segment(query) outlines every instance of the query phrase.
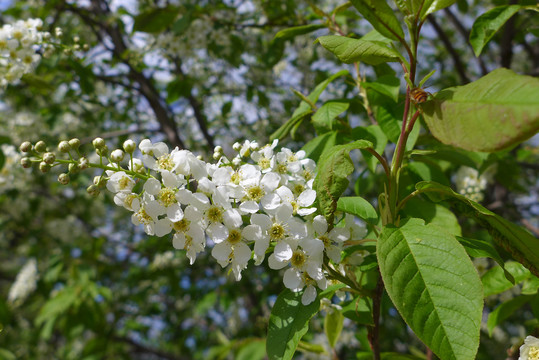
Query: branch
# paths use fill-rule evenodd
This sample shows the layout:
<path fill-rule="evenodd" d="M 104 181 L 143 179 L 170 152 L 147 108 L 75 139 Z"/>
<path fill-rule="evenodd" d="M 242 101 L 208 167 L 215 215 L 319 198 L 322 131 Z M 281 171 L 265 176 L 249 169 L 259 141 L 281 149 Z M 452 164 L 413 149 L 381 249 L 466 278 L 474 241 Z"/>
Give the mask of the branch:
<path fill-rule="evenodd" d="M 513 15 L 506 23 L 504 26 L 504 30 L 501 37 L 500 44 L 500 49 L 501 53 L 500 64 L 501 66 L 510 69 L 513 55 L 513 48 L 512 43 L 516 33 L 515 29 L 516 15 Z M 511 0 L 509 5 L 513 5 L 519 2 L 516 0 Z"/>
<path fill-rule="evenodd" d="M 467 31 L 457 17 L 453 14 L 449 8 L 445 8 L 444 10 L 447 16 L 461 35 L 468 46 L 473 50 L 471 45 L 469 42 L 469 31 Z M 481 57 L 472 56 L 476 59 L 481 70 L 482 75 L 486 75 L 489 72 L 486 66 Z"/>
<path fill-rule="evenodd" d="M 452 45 L 451 41 L 432 15 L 428 15 L 428 20 L 431 25 L 434 29 L 445 46 L 452 58 L 455 65 L 456 70 L 460 77 L 462 83 L 469 83 L 470 81 L 466 74 L 465 67 L 460 58 L 460 56 Z"/>

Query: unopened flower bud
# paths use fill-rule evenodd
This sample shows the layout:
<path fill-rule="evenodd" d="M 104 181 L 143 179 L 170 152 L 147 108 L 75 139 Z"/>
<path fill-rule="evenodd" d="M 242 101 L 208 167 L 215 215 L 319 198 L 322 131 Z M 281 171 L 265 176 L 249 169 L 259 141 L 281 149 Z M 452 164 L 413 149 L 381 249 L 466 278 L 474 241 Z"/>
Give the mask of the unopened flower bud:
<path fill-rule="evenodd" d="M 107 156 L 109 150 L 107 146 L 106 145 L 102 147 L 96 149 L 96 153 L 100 156 Z"/>
<path fill-rule="evenodd" d="M 73 39 L 74 42 L 77 43 L 80 41 L 80 37 L 78 36 L 74 36 Z"/>
<path fill-rule="evenodd" d="M 241 165 L 241 158 L 237 157 L 236 157 L 232 160 L 232 164 L 235 166 L 237 166 Z"/>
<path fill-rule="evenodd" d="M 61 141 L 58 146 L 59 151 L 66 153 L 70 151 L 71 149 L 71 147 L 68 141 Z"/>
<path fill-rule="evenodd" d="M 221 153 L 217 152 L 214 152 L 213 154 L 213 158 L 214 160 L 218 160 L 221 156 Z"/>
<path fill-rule="evenodd" d="M 233 145 L 233 149 L 236 151 L 239 151 L 241 148 L 241 144 L 239 142 L 235 142 Z"/>
<path fill-rule="evenodd" d="M 58 176 L 58 181 L 63 185 L 67 185 L 69 183 L 70 179 L 68 174 L 64 173 L 63 173 Z"/>
<path fill-rule="evenodd" d="M 80 169 L 77 164 L 71 163 L 68 165 L 68 169 L 69 173 L 74 174 L 78 173 L 80 170 Z"/>
<path fill-rule="evenodd" d="M 30 168 L 32 166 L 32 162 L 31 162 L 30 158 L 26 157 L 22 157 L 20 161 L 22 167 L 25 168 Z"/>
<path fill-rule="evenodd" d="M 42 153 L 46 151 L 46 146 L 45 142 L 40 140 L 36 143 L 34 148 L 37 152 Z"/>
<path fill-rule="evenodd" d="M 98 186 L 98 187 L 102 188 L 106 186 L 107 180 L 105 177 L 99 176 L 95 176 L 93 181 L 94 185 Z"/>
<path fill-rule="evenodd" d="M 41 162 L 40 162 L 39 166 L 39 170 L 44 173 L 46 173 L 50 170 L 51 166 L 43 161 Z"/>
<path fill-rule="evenodd" d="M 75 51 L 79 51 L 80 49 L 80 45 L 79 44 L 75 44 L 73 47 L 73 48 Z"/>
<path fill-rule="evenodd" d="M 222 153 L 223 151 L 222 147 L 220 146 L 215 146 L 214 151 L 214 153 Z"/>
<path fill-rule="evenodd" d="M 115 150 L 111 152 L 111 157 L 112 161 L 117 162 L 119 162 L 123 160 L 124 156 L 124 152 L 120 149 L 115 149 Z"/>
<path fill-rule="evenodd" d="M 87 158 L 85 157 L 81 157 L 78 161 L 78 167 L 80 170 L 84 170 L 88 168 L 89 165 L 87 164 L 89 163 Z"/>
<path fill-rule="evenodd" d="M 48 164 L 50 165 L 54 164 L 55 160 L 56 160 L 55 155 L 55 154 L 51 152 L 48 152 L 43 155 L 43 161 Z"/>
<path fill-rule="evenodd" d="M 97 149 L 101 148 L 105 146 L 105 141 L 101 138 L 97 137 L 99 138 L 95 138 L 92 142 L 92 145 Z"/>
<path fill-rule="evenodd" d="M 136 148 L 136 144 L 133 140 L 129 139 L 123 143 L 123 148 L 125 152 L 132 155 Z"/>
<path fill-rule="evenodd" d="M 32 147 L 32 146 L 31 142 L 27 141 L 26 141 L 22 143 L 19 148 L 21 152 L 26 152 L 24 153 L 31 151 Z"/>
<path fill-rule="evenodd" d="M 84 44 L 83 46 L 83 50 L 86 51 L 90 50 L 89 49 L 89 45 L 88 44 Z"/>
<path fill-rule="evenodd" d="M 198 155 L 195 157 L 199 160 L 203 160 L 203 159 L 202 155 Z"/>
<path fill-rule="evenodd" d="M 70 140 L 69 139 L 69 144 L 73 150 L 74 149 L 77 150 L 80 146 L 80 140 L 78 138 L 74 138 Z"/>
<path fill-rule="evenodd" d="M 90 185 L 87 189 L 87 193 L 92 196 L 95 197 L 97 197 L 100 193 L 100 192 L 99 188 L 95 185 Z"/>

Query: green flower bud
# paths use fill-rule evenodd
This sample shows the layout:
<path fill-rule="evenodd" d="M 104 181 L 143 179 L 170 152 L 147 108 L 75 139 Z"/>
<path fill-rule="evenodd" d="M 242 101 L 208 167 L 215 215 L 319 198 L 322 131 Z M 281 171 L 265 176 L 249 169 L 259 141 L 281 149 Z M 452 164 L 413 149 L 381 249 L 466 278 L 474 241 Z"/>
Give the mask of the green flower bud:
<path fill-rule="evenodd" d="M 50 170 L 51 166 L 43 161 L 41 162 L 40 162 L 39 166 L 39 170 L 44 173 L 46 173 Z"/>
<path fill-rule="evenodd" d="M 97 149 L 104 147 L 106 145 L 104 140 L 103 139 L 98 137 L 99 138 L 95 138 L 92 142 L 92 145 Z"/>
<path fill-rule="evenodd" d="M 48 164 L 50 165 L 54 164 L 55 160 L 56 160 L 55 155 L 55 154 L 51 152 L 48 152 L 43 155 L 43 161 Z"/>
<path fill-rule="evenodd" d="M 96 149 L 96 153 L 100 156 L 107 156 L 109 150 L 107 146 L 106 145 L 104 146 Z"/>
<path fill-rule="evenodd" d="M 90 185 L 87 189 L 87 193 L 92 196 L 95 197 L 97 197 L 100 193 L 100 192 L 99 188 L 95 185 Z"/>
<path fill-rule="evenodd" d="M 69 183 L 70 179 L 68 174 L 64 173 L 63 173 L 58 176 L 58 181 L 63 185 L 67 185 Z"/>
<path fill-rule="evenodd" d="M 74 138 L 70 140 L 69 139 L 69 144 L 73 150 L 74 149 L 77 150 L 80 146 L 80 140 L 78 138 Z"/>
<path fill-rule="evenodd" d="M 61 141 L 58 146 L 59 151 L 66 153 L 70 151 L 71 149 L 71 147 L 68 141 Z"/>
<path fill-rule="evenodd" d="M 25 168 L 30 168 L 32 165 L 32 161 L 27 157 L 22 157 L 20 161 L 22 167 Z"/>
<path fill-rule="evenodd" d="M 111 156 L 112 161 L 117 162 L 119 162 L 123 160 L 124 156 L 124 152 L 120 149 L 115 149 L 117 150 L 112 151 Z"/>
<path fill-rule="evenodd" d="M 26 141 L 22 143 L 19 148 L 21 152 L 25 152 L 26 153 L 31 151 L 32 147 L 32 146 L 31 142 L 27 141 Z"/>
<path fill-rule="evenodd" d="M 136 150 L 136 144 L 133 140 L 129 139 L 123 143 L 123 148 L 126 153 L 131 154 Z"/>
<path fill-rule="evenodd" d="M 68 172 L 72 174 L 75 174 L 79 172 L 80 170 L 80 169 L 77 164 L 71 163 L 68 166 Z"/>
<path fill-rule="evenodd" d="M 94 185 L 95 185 L 101 188 L 105 187 L 108 180 L 104 177 L 100 176 L 95 176 L 93 181 Z"/>
<path fill-rule="evenodd" d="M 36 152 L 42 153 L 46 151 L 46 145 L 44 141 L 39 141 L 34 145 L 36 146 L 34 148 Z"/>

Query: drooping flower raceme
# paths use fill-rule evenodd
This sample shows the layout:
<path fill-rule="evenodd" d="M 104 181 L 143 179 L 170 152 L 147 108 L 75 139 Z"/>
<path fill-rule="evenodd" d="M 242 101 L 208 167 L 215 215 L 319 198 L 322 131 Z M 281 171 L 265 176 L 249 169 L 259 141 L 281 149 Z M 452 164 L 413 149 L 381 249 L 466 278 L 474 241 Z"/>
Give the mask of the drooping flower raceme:
<path fill-rule="evenodd" d="M 314 181 L 316 174 L 316 164 L 305 156 L 303 151 L 297 152 L 284 148 L 277 150 L 277 142 L 261 147 L 254 140 L 235 144 L 236 156 L 230 159 L 222 154 L 222 148 L 217 147 L 214 154 L 215 163 L 205 163 L 188 150 L 170 149 L 165 143 L 142 140 L 138 146 L 143 158 L 133 158 L 135 144 L 131 141 L 124 144 L 125 153 L 130 154 L 127 160 L 122 150 L 113 150 L 109 158 L 104 140 L 97 138 L 92 143 L 101 159 L 99 165 L 86 162 L 84 166 L 98 168 L 105 170 L 87 190 L 93 195 L 99 193 L 99 187 L 105 187 L 114 194 L 114 203 L 132 212 L 132 224 L 141 225 L 148 235 L 163 236 L 172 233 L 174 248 L 184 250 L 192 265 L 207 246 L 211 247 L 211 254 L 223 268 L 227 267 L 237 280 L 241 280 L 242 272 L 253 257 L 255 265 L 260 265 L 268 257 L 269 266 L 274 269 L 284 269 L 284 285 L 293 291 L 304 291 L 301 303 L 308 304 L 317 297 L 316 288 L 325 289 L 327 285 L 326 268 L 340 263 L 342 250 L 346 241 L 359 236 L 350 226 L 332 228 L 322 215 L 316 216 Z M 41 161 L 40 169 L 46 169 L 51 164 Z M 69 181 L 67 173 L 60 176 L 64 183 Z M 62 163 L 82 163 L 72 158 Z M 62 147 L 69 151 L 69 143 L 63 142 Z M 128 161 L 127 167 L 120 166 L 122 161 Z M 25 144 L 24 148 L 32 148 L 31 144 Z M 39 154 L 39 146 L 33 146 Z"/>
<path fill-rule="evenodd" d="M 36 289 L 38 277 L 37 263 L 35 259 L 32 258 L 25 264 L 18 274 L 8 293 L 8 302 L 15 306 L 19 305 L 24 302 L 29 295 Z"/>

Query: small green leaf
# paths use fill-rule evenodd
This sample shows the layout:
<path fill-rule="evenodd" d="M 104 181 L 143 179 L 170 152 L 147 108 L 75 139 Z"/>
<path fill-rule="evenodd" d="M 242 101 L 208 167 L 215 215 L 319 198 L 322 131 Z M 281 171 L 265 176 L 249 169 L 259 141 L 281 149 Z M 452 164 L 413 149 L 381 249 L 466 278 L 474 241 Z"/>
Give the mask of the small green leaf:
<path fill-rule="evenodd" d="M 351 300 L 341 303 L 343 315 L 358 324 L 370 325 L 374 325 L 372 314 L 372 299 L 364 297 L 358 297 Z"/>
<path fill-rule="evenodd" d="M 375 82 L 362 82 L 361 86 L 365 88 L 369 88 L 379 92 L 387 96 L 392 99 L 397 104 L 399 94 L 400 80 L 396 77 L 392 75 L 385 75 L 377 78 Z"/>
<path fill-rule="evenodd" d="M 456 2 L 456 0 L 425 0 L 420 14 L 420 18 L 423 20 L 425 19 L 427 15 L 431 14 L 437 11 L 450 6 Z"/>
<path fill-rule="evenodd" d="M 346 111 L 349 107 L 350 103 L 346 101 L 328 101 L 321 106 L 312 117 L 312 122 L 316 129 L 326 129 L 333 130 L 333 125 L 334 121 L 338 116 Z"/>
<path fill-rule="evenodd" d="M 481 53 L 484 47 L 491 39 L 494 35 L 505 23 L 510 18 L 517 12 L 518 12 L 521 7 L 520 5 L 507 5 L 505 6 L 499 6 L 492 9 L 483 14 L 476 19 L 472 27 L 470 34 L 470 44 L 471 44 L 475 54 L 478 57 Z"/>
<path fill-rule="evenodd" d="M 254 339 L 250 341 L 244 341 L 239 349 L 235 358 L 237 360 L 263 360 L 266 355 L 265 342 L 261 339 Z"/>
<path fill-rule="evenodd" d="M 280 31 L 275 35 L 274 39 L 288 40 L 300 35 L 302 35 L 313 32 L 319 29 L 327 27 L 325 24 L 310 24 L 306 25 L 300 26 L 284 29 Z"/>
<path fill-rule="evenodd" d="M 305 144 L 302 148 L 305 152 L 305 157 L 313 160 L 317 162 L 322 153 L 327 149 L 337 144 L 338 132 L 334 131 L 332 132 L 328 132 L 316 137 Z"/>
<path fill-rule="evenodd" d="M 483 284 L 484 292 L 485 297 L 501 293 L 512 288 L 517 284 L 531 277 L 531 273 L 525 267 L 518 263 L 513 261 L 506 261 L 504 268 L 497 266 L 490 269 L 482 276 L 481 280 Z M 509 272 L 512 276 L 514 280 L 514 283 L 507 279 L 505 275 L 505 271 Z"/>
<path fill-rule="evenodd" d="M 440 167 L 435 164 L 417 161 L 408 163 L 407 167 L 410 172 L 417 181 L 435 181 L 444 185 L 450 186 L 450 181 L 440 168 Z"/>
<path fill-rule="evenodd" d="M 489 336 L 492 336 L 492 333 L 495 327 L 500 324 L 508 318 L 517 310 L 527 303 L 531 301 L 533 297 L 531 296 L 521 295 L 505 302 L 500 305 L 492 312 L 488 315 L 487 325 Z"/>
<path fill-rule="evenodd" d="M 337 206 L 337 210 L 352 214 L 364 220 L 369 223 L 374 225 L 378 224 L 378 215 L 376 211 L 372 205 L 366 200 L 361 197 L 341 197 L 338 201 Z"/>
<path fill-rule="evenodd" d="M 394 62 L 398 61 L 398 57 L 392 49 L 387 47 L 385 44 L 379 42 L 367 41 L 360 39 L 354 39 L 342 36 L 332 35 L 319 37 L 318 40 L 324 48 L 336 55 L 338 59 L 345 63 L 363 62 L 368 64 L 375 65 L 387 62 Z"/>
<path fill-rule="evenodd" d="M 355 140 L 366 140 L 371 141 L 374 145 L 374 150 L 379 154 L 383 154 L 388 141 L 388 140 L 385 134 L 382 130 L 379 125 L 371 125 L 367 127 L 357 127 L 352 130 L 352 138 Z M 375 173 L 376 168 L 379 164 L 379 160 L 373 155 L 369 152 L 365 150 L 361 150 L 362 155 L 368 167 L 371 172 Z"/>
<path fill-rule="evenodd" d="M 317 193 L 319 208 L 322 214 L 328 219 L 328 223 L 333 223 L 334 213 L 337 207 L 337 201 L 340 196 L 346 189 L 349 183 L 348 176 L 354 171 L 354 166 L 349 155 L 350 150 L 372 148 L 373 144 L 364 140 L 359 140 L 352 143 L 343 145 L 337 145 L 327 150 L 320 158 L 318 172 L 313 187 Z"/>
<path fill-rule="evenodd" d="M 270 138 L 272 140 L 277 139 L 281 140 L 287 136 L 297 124 L 301 123 L 306 117 L 310 116 L 313 112 L 312 110 L 308 110 L 295 116 L 290 119 L 272 134 Z"/>
<path fill-rule="evenodd" d="M 443 359 L 467 360 L 475 358 L 479 343 L 479 336 L 483 303 L 482 286 L 476 270 L 464 249 L 453 236 L 446 233 L 440 228 L 431 224 L 425 226 L 423 221 L 418 219 L 408 219 L 398 228 L 392 225 L 384 227 L 377 243 L 377 255 L 381 272 L 388 294 L 406 322 L 420 339 L 437 355 Z"/>
<path fill-rule="evenodd" d="M 36 317 L 35 322 L 37 326 L 41 326 L 44 322 L 49 321 L 53 322 L 56 318 L 64 313 L 74 304 L 78 297 L 78 294 L 75 288 L 71 287 L 66 287 L 58 292 L 55 297 L 47 301 L 40 311 L 39 315 Z"/>
<path fill-rule="evenodd" d="M 460 207 L 466 216 L 475 218 L 478 223 L 489 231 L 496 244 L 500 246 L 510 253 L 514 259 L 518 261 L 530 270 L 534 275 L 539 276 L 539 241 L 527 231 L 497 215 L 479 204 L 455 192 L 450 188 L 434 182 L 421 182 L 416 185 L 416 189 L 426 193 L 431 200 L 436 202 L 445 200 L 449 200 L 461 205 Z"/>
<path fill-rule="evenodd" d="M 278 296 L 274 305 L 269 319 L 268 332 L 266 344 L 267 355 L 270 360 L 285 359 L 292 359 L 301 337 L 307 332 L 309 320 L 319 311 L 320 303 L 318 299 L 306 306 L 301 303 L 302 292 L 295 293 L 287 289 Z"/>
<path fill-rule="evenodd" d="M 393 40 L 404 39 L 404 33 L 394 11 L 385 1 L 375 0 L 351 0 L 352 3 L 356 8 L 375 29 L 383 35 Z"/>
<path fill-rule="evenodd" d="M 467 85 L 445 89 L 436 94 L 433 99 L 423 104 L 424 117 L 429 129 L 434 136 L 444 144 L 450 144 L 467 150 L 492 152 L 508 148 L 521 142 L 533 136 L 539 129 L 539 79 L 530 76 L 518 75 L 510 70 L 502 68 L 494 71 L 478 80 Z"/>
<path fill-rule="evenodd" d="M 343 326 L 344 321 L 344 317 L 342 313 L 338 310 L 334 308 L 330 308 L 327 312 L 324 321 L 324 330 L 331 348 L 334 348 L 341 333 Z"/>
<path fill-rule="evenodd" d="M 163 8 L 158 8 L 150 9 L 139 14 L 134 19 L 133 31 L 138 31 L 150 33 L 158 33 L 162 31 L 172 24 L 176 18 L 179 12 L 178 8 L 170 6 Z"/>

